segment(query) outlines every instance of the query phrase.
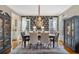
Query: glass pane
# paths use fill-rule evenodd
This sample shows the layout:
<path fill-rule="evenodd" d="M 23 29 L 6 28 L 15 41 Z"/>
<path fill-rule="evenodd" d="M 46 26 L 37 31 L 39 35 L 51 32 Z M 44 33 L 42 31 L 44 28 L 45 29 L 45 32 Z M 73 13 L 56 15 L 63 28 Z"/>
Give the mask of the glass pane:
<path fill-rule="evenodd" d="M 22 17 L 22 31 L 24 32 L 26 29 L 26 17 Z"/>
<path fill-rule="evenodd" d="M 30 29 L 30 19 L 26 19 L 26 17 L 22 17 L 22 31 L 24 32 L 28 32 Z"/>
<path fill-rule="evenodd" d="M 26 31 L 29 31 L 29 21 L 26 21 Z"/>
<path fill-rule="evenodd" d="M 53 30 L 57 31 L 57 17 L 56 17 L 54 18 L 53 19 Z"/>
<path fill-rule="evenodd" d="M 57 17 L 53 17 L 53 19 L 49 19 L 49 30 L 51 34 L 55 33 L 57 30 Z"/>

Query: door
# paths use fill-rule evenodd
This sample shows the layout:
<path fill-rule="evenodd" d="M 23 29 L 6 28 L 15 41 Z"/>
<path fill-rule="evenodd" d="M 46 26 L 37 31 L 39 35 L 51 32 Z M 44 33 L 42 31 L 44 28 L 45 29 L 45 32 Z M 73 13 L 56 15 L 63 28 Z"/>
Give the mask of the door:
<path fill-rule="evenodd" d="M 3 20 L 4 19 L 0 18 L 0 52 L 3 48 Z"/>

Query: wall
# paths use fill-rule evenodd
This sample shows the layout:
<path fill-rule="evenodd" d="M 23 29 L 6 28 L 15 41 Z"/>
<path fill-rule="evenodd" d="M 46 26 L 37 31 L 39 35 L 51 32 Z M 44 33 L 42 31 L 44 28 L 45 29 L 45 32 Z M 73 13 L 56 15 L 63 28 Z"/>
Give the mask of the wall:
<path fill-rule="evenodd" d="M 62 14 L 64 18 L 68 18 L 76 15 L 79 15 L 79 5 L 73 5 L 73 6 L 61 14 L 61 16 Z"/>
<path fill-rule="evenodd" d="M 60 35 L 59 36 L 59 40 L 62 40 L 63 42 L 63 16 L 61 14 L 59 17 L 59 31 Z"/>
<path fill-rule="evenodd" d="M 3 5 L 0 5 L 0 10 L 4 10 L 2 11 L 7 12 L 11 17 L 11 11 L 8 7 L 7 9 L 7 6 Z"/>
<path fill-rule="evenodd" d="M 45 31 L 49 31 L 49 19 L 53 19 L 55 17 L 58 19 L 58 16 L 45 16 L 41 16 L 42 19 L 44 24 L 43 23 L 44 29 Z M 25 18 L 30 19 L 30 27 L 31 31 L 33 31 L 33 27 L 35 24 L 36 16 L 21 16 L 23 17 L 27 17 Z"/>
<path fill-rule="evenodd" d="M 4 10 L 3 11 L 8 13 L 11 17 L 11 39 L 17 39 L 19 37 L 20 33 L 20 29 L 21 17 L 15 12 L 11 9 L 9 8 L 5 5 L 0 5 L 0 10 Z M 15 24 L 14 20 L 17 20 L 17 27 L 16 30 L 17 30 L 16 34 L 17 32 L 16 37 L 14 37 L 13 32 L 12 32 L 14 24 Z M 13 16 L 13 14 L 14 14 L 14 15 Z"/>
<path fill-rule="evenodd" d="M 18 39 L 20 34 L 20 30 L 21 26 L 20 28 L 21 23 L 21 19 L 20 16 L 19 16 L 16 14 L 12 12 L 11 15 L 12 15 L 12 19 L 11 23 L 13 23 L 11 25 L 12 29 L 11 27 L 12 36 L 12 40 L 17 39 Z"/>
<path fill-rule="evenodd" d="M 47 31 L 49 30 L 49 17 L 51 16 L 41 16 L 41 17 L 43 21 L 44 30 Z M 30 22 L 31 26 L 31 30 L 33 31 L 33 27 L 35 24 L 34 20 L 35 22 L 36 18 L 36 16 L 35 18 L 31 19 L 31 24 Z"/>
<path fill-rule="evenodd" d="M 63 19 L 67 18 L 78 15 L 79 17 L 79 5 L 73 5 L 72 7 L 62 13 L 59 17 L 59 30 L 60 34 L 59 39 L 62 40 L 63 40 L 63 28 L 64 24 L 63 23 Z"/>

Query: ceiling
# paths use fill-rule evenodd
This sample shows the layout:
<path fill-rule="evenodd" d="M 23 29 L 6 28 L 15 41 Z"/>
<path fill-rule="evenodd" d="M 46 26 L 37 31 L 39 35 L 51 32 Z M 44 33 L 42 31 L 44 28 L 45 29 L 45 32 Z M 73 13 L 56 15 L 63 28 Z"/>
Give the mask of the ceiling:
<path fill-rule="evenodd" d="M 73 5 L 40 5 L 40 15 L 43 16 L 43 15 L 52 16 L 58 16 L 59 15 L 71 7 Z M 29 15 L 30 16 L 31 15 L 36 16 L 34 15 L 38 15 L 38 8 L 39 6 L 37 5 L 7 5 L 9 8 L 13 10 L 17 13 L 22 16 L 26 16 Z"/>

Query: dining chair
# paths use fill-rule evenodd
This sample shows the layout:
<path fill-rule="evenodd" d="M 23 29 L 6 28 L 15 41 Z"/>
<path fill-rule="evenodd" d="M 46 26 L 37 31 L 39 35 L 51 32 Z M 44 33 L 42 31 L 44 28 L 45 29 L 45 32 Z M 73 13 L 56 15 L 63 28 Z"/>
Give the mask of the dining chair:
<path fill-rule="evenodd" d="M 34 33 L 30 33 L 30 41 L 29 41 L 32 46 L 33 47 L 36 43 L 37 45 L 38 39 L 38 37 L 37 32 L 32 32 Z"/>
<path fill-rule="evenodd" d="M 50 47 L 52 48 L 53 47 L 54 49 L 55 43 L 55 35 L 49 35 L 50 41 Z"/>
<path fill-rule="evenodd" d="M 21 32 L 22 40 L 22 46 L 23 44 L 25 48 L 26 47 L 26 43 L 28 43 L 29 46 L 30 35 L 29 37 L 29 35 L 25 35 L 25 32 Z"/>
<path fill-rule="evenodd" d="M 47 46 L 49 42 L 49 33 L 47 33 L 43 32 L 42 34 L 41 32 L 41 39 L 40 40 L 43 45 L 47 47 Z"/>
<path fill-rule="evenodd" d="M 56 33 L 55 40 L 55 41 L 57 44 L 58 47 L 58 43 L 59 33 Z"/>
<path fill-rule="evenodd" d="M 25 42 L 26 38 L 24 37 L 25 33 L 23 32 L 21 32 L 22 42 L 22 47 L 24 45 L 25 48 L 26 44 L 25 46 L 26 40 Z"/>

